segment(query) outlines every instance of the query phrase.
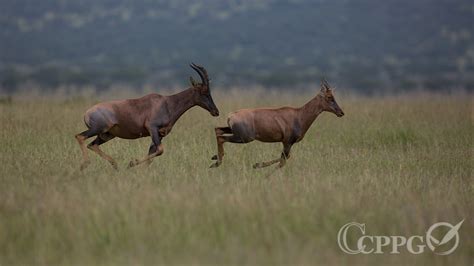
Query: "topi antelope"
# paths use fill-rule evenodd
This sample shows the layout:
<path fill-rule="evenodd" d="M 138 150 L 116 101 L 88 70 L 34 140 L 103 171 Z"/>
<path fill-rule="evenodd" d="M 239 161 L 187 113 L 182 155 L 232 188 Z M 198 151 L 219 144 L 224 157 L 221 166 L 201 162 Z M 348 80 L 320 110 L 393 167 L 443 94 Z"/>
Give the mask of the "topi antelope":
<path fill-rule="evenodd" d="M 269 166 L 276 163 L 279 163 L 278 167 L 283 167 L 290 156 L 290 150 L 292 145 L 302 140 L 305 134 L 318 115 L 324 111 L 332 112 L 339 117 L 343 117 L 344 113 L 335 100 L 330 87 L 326 80 L 321 81 L 321 90 L 316 96 L 303 106 L 299 108 L 285 107 L 273 109 L 268 108 L 244 109 L 230 113 L 227 121 L 228 127 L 216 127 L 215 132 L 217 141 L 218 153 L 211 158 L 217 161 L 211 167 L 218 167 L 222 162 L 224 154 L 223 144 L 226 142 L 237 143 L 248 143 L 254 140 L 258 140 L 262 142 L 281 142 L 283 145 L 283 151 L 280 158 L 265 162 L 257 163 L 252 166 L 255 168 L 261 168 Z"/>
<path fill-rule="evenodd" d="M 207 71 L 201 66 L 194 64 L 189 65 L 198 73 L 201 79 L 201 83 L 196 82 L 191 76 L 191 87 L 179 93 L 169 96 L 165 96 L 155 93 L 149 94 L 140 98 L 106 102 L 100 103 L 87 110 L 84 117 L 84 122 L 89 129 L 75 136 L 81 148 L 84 160 L 81 166 L 81 170 L 88 166 L 90 162 L 85 144 L 85 140 L 93 136 L 97 136 L 87 147 L 111 163 L 114 168 L 117 169 L 117 164 L 111 157 L 99 149 L 100 145 L 116 137 L 127 139 L 135 139 L 148 136 L 151 136 L 152 142 L 149 148 L 148 156 L 141 160 L 132 160 L 129 164 L 129 168 L 145 162 L 150 163 L 151 159 L 162 154 L 164 150 L 161 141 L 171 130 L 173 126 L 183 113 L 192 107 L 197 105 L 210 112 L 211 116 L 218 116 L 219 112 L 211 96 Z"/>

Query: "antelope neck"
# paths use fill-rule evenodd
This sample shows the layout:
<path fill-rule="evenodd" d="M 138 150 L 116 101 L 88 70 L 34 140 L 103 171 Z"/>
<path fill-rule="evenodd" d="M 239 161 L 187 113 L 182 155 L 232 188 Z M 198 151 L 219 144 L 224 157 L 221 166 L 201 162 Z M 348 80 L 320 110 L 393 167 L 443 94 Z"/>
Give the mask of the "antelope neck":
<path fill-rule="evenodd" d="M 168 112 L 171 114 L 172 121 L 174 121 L 178 120 L 180 116 L 181 116 L 188 110 L 197 104 L 194 97 L 196 92 L 193 88 L 189 88 L 185 90 L 176 94 L 169 96 L 169 108 L 174 110 L 172 112 Z"/>
<path fill-rule="evenodd" d="M 322 96 L 318 94 L 303 106 L 299 109 L 299 113 L 300 119 L 302 126 L 305 131 L 308 130 L 311 125 L 317 117 L 319 114 L 323 112 L 322 101 L 323 101 Z"/>

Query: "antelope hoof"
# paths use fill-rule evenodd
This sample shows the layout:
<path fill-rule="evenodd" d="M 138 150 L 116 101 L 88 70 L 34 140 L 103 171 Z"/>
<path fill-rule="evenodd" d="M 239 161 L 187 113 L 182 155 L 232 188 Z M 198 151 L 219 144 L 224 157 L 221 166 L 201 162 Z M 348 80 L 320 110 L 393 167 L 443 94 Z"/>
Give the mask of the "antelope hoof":
<path fill-rule="evenodd" d="M 219 161 L 215 162 L 214 164 L 210 165 L 210 168 L 216 168 L 220 166 L 221 162 Z"/>
<path fill-rule="evenodd" d="M 210 159 L 212 160 L 216 160 L 219 158 L 217 157 L 219 156 L 215 155 Z"/>
<path fill-rule="evenodd" d="M 281 168 L 286 165 L 286 162 L 287 161 L 284 160 L 280 161 L 280 162 L 277 167 L 277 168 Z"/>
<path fill-rule="evenodd" d="M 82 172 L 86 167 L 87 169 L 87 167 L 90 163 L 90 161 L 86 160 L 88 161 L 85 161 L 81 164 L 80 169 Z"/>
<path fill-rule="evenodd" d="M 139 163 L 138 159 L 133 159 L 135 160 L 131 160 L 129 163 L 128 168 L 131 168 L 139 164 Z"/>

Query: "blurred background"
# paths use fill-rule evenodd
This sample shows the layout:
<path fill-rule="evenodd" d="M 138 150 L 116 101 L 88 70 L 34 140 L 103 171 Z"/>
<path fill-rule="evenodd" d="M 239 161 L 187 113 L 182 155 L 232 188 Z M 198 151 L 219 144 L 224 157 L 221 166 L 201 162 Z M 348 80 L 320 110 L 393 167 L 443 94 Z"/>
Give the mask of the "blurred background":
<path fill-rule="evenodd" d="M 199 1 L 171 0 L 1 0 L 0 5 L 0 92 L 12 93 L 20 89 L 37 88 L 46 92 L 61 87 L 80 89 L 86 87 L 105 90 L 118 85 L 134 88 L 183 86 L 188 83 L 187 78 L 193 71 L 187 65 L 192 62 L 204 65 L 208 70 L 215 86 L 220 88 L 255 85 L 277 89 L 291 90 L 318 83 L 322 75 L 337 85 L 365 94 L 380 92 L 401 92 L 412 90 L 450 91 L 455 90 L 474 91 L 474 2 L 469 0 L 296 0 L 289 1 L 271 0 L 205 0 Z"/>

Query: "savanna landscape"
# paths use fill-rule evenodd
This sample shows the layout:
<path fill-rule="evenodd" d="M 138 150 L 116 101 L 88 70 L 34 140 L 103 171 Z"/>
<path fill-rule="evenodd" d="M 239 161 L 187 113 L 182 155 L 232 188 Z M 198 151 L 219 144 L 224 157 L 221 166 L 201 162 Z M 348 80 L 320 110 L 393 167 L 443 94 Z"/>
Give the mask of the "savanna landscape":
<path fill-rule="evenodd" d="M 213 90 L 213 98 L 222 115 L 212 118 L 206 110 L 196 107 L 184 114 L 164 141 L 164 154 L 154 159 L 153 164 L 127 169 L 129 160 L 145 156 L 151 139 L 128 140 L 116 139 L 100 147 L 118 162 L 119 170 L 115 171 L 108 162 L 91 153 L 91 165 L 80 172 L 81 153 L 74 136 L 85 129 L 82 116 L 87 108 L 100 101 L 140 96 L 144 93 L 122 91 L 97 94 L 46 95 L 16 94 L 0 99 L 0 265 L 85 265 L 141 264 L 194 265 L 342 265 L 471 265 L 473 261 L 474 240 L 473 149 L 473 114 L 472 95 L 466 92 L 439 93 L 425 92 L 412 92 L 388 96 L 363 96 L 349 93 L 345 89 L 336 90 L 335 97 L 346 116 L 339 118 L 327 111 L 319 116 L 302 141 L 293 147 L 291 157 L 284 168 L 253 169 L 252 164 L 280 156 L 281 144 L 275 143 L 225 144 L 226 158 L 218 169 L 210 169 L 211 158 L 216 152 L 214 126 L 226 125 L 226 113 L 242 108 L 255 107 L 301 106 L 318 92 L 317 87 L 296 93 L 290 90 L 234 89 L 225 91 Z M 337 234 L 342 225 L 352 221 L 366 224 L 366 231 L 373 235 L 405 235 L 424 234 L 433 223 L 443 221 L 455 224 L 465 219 L 459 231 L 460 243 L 456 251 L 448 256 L 437 255 L 428 250 L 416 256 L 402 248 L 400 254 L 347 255 L 338 248 Z"/>
<path fill-rule="evenodd" d="M 458 265 L 474 266 L 474 3 L 470 0 L 399 1 L 395 0 L 202 0 L 198 1 L 176 0 L 14 0 L 0 2 L 0 266 L 21 265 Z M 319 94 L 316 99 L 302 109 L 252 110 L 258 108 L 300 107 Z M 144 96 L 154 92 L 169 96 L 187 90 L 178 97 Z M 237 143 L 256 139 L 276 143 Z M 315 114 L 322 110 L 326 110 L 308 127 Z M 141 101 L 117 101 L 142 97 Z M 229 118 L 228 113 L 245 109 Z"/>

